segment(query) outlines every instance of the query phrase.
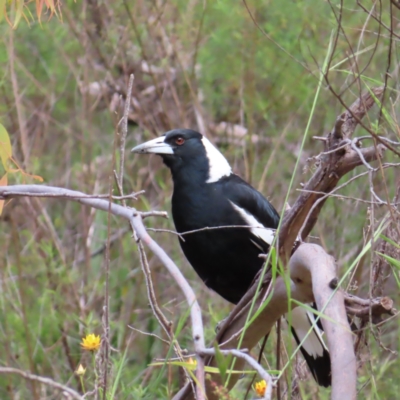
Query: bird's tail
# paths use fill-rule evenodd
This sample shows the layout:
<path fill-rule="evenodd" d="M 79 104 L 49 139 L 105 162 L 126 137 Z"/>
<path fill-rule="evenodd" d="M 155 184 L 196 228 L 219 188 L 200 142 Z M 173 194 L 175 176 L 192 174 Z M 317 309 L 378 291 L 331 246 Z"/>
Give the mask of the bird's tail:
<path fill-rule="evenodd" d="M 330 355 L 322 337 L 323 331 L 320 322 L 314 325 L 313 330 L 308 334 L 311 327 L 315 321 L 315 316 L 312 312 L 308 311 L 301 307 L 293 308 L 291 315 L 291 327 L 292 333 L 297 343 L 300 344 L 306 336 L 306 338 L 300 349 L 308 365 L 308 366 L 316 381 L 320 386 L 329 387 L 331 384 L 331 368 Z M 316 308 L 315 303 L 312 307 Z"/>

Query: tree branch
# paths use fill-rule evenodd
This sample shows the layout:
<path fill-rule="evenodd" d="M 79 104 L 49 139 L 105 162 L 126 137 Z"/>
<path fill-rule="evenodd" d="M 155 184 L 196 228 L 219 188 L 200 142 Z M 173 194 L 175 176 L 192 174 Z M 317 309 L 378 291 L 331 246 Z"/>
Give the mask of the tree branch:
<path fill-rule="evenodd" d="M 224 355 L 232 355 L 235 357 L 242 359 L 246 362 L 256 371 L 257 371 L 261 378 L 265 380 L 267 384 L 266 390 L 263 398 L 266 400 L 270 400 L 272 395 L 272 391 L 273 383 L 271 376 L 266 372 L 256 360 L 249 355 L 245 349 L 239 350 L 233 349 L 227 350 L 219 349 L 220 353 Z M 206 356 L 215 356 L 215 349 L 206 349 L 201 353 Z M 210 399 L 210 397 L 207 398 Z"/>
<path fill-rule="evenodd" d="M 13 374 L 21 376 L 27 380 L 39 382 L 46 385 L 54 388 L 68 395 L 71 399 L 83 400 L 84 398 L 78 393 L 76 391 L 49 378 L 36 375 L 14 368 L 4 367 L 0 367 L 0 374 Z"/>
<path fill-rule="evenodd" d="M 300 246 L 290 260 L 290 268 L 305 268 L 309 270 L 300 275 L 301 280 L 308 273 L 312 273 L 312 286 L 315 300 L 318 310 L 320 310 L 329 318 L 322 318 L 321 320 L 327 339 L 331 362 L 332 376 L 332 386 L 331 399 L 334 400 L 356 399 L 357 367 L 356 358 L 353 345 L 353 336 L 348 321 L 344 301 L 343 293 L 339 290 L 334 290 L 337 284 L 336 269 L 333 257 L 329 256 L 321 247 L 309 244 Z"/>
<path fill-rule="evenodd" d="M 194 292 L 177 266 L 159 245 L 151 238 L 147 232 L 140 212 L 132 208 L 125 207 L 112 203 L 106 200 L 89 198 L 83 193 L 76 191 L 43 185 L 15 185 L 11 186 L 0 186 L 0 199 L 9 199 L 15 197 L 20 197 L 27 193 L 32 197 L 35 193 L 38 198 L 43 194 L 47 196 L 50 194 L 58 198 L 65 198 L 76 201 L 82 204 L 113 214 L 113 215 L 127 219 L 136 233 L 138 238 L 149 247 L 152 252 L 156 255 L 169 272 L 182 291 L 190 309 L 194 347 L 197 355 L 197 379 L 200 384 L 196 388 L 198 400 L 204 400 L 204 360 L 201 353 L 205 348 L 202 314 Z"/>
<path fill-rule="evenodd" d="M 384 315 L 392 316 L 397 315 L 397 310 L 393 306 L 393 300 L 388 297 L 380 297 L 372 299 L 363 299 L 346 293 L 345 298 L 346 310 L 349 315 L 356 316 L 362 320 L 367 322 L 372 316 L 372 323 L 376 324 L 381 322 Z"/>
<path fill-rule="evenodd" d="M 337 184 L 342 177 L 357 166 L 363 163 L 357 151 L 352 148 L 351 144 L 339 151 L 332 151 L 343 145 L 343 141 L 351 138 L 358 124 L 358 121 L 364 117 L 368 111 L 375 103 L 374 97 L 368 92 L 355 101 L 350 107 L 350 111 L 346 111 L 337 118 L 335 125 L 332 130 L 328 135 L 325 144 L 325 153 L 319 157 L 319 164 L 317 169 L 314 174 L 305 186 L 305 190 L 325 193 L 329 193 Z M 322 195 L 313 193 L 302 193 L 295 202 L 290 210 L 285 213 L 283 222 L 279 236 L 279 252 L 283 260 L 287 260 L 292 250 L 295 241 L 300 230 L 304 223 L 309 211 L 313 205 Z M 316 222 L 324 201 L 322 201 L 314 210 L 302 232 L 302 239 L 306 238 L 312 229 Z M 380 155 L 382 151 L 382 147 L 378 147 L 378 152 L 373 146 L 371 148 L 360 150 L 365 160 L 370 161 L 376 160 Z M 380 87 L 371 90 L 375 97 L 379 99 L 384 89 Z"/>

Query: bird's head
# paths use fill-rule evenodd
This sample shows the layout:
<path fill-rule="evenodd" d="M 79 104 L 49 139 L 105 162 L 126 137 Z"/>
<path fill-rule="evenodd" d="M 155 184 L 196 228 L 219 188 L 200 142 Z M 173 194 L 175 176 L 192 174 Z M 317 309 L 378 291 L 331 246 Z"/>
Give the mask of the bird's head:
<path fill-rule="evenodd" d="M 207 183 L 215 182 L 225 176 L 229 176 L 232 172 L 229 163 L 216 147 L 203 135 L 195 131 L 187 129 L 176 129 L 170 131 L 159 137 L 146 142 L 133 148 L 131 152 L 138 153 L 151 153 L 160 155 L 163 159 L 164 163 L 169 167 L 174 175 L 184 172 L 189 173 L 196 173 L 202 176 Z"/>

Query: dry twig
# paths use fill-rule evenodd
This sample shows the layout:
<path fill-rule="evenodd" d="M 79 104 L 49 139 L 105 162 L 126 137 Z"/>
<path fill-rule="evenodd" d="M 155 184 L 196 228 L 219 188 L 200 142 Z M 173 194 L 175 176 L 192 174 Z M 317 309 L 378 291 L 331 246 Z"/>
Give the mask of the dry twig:
<path fill-rule="evenodd" d="M 364 117 L 368 111 L 375 103 L 374 99 L 370 93 L 366 93 L 361 98 L 356 100 L 349 108 L 352 111 L 346 111 L 338 117 L 334 127 L 327 137 L 325 144 L 325 152 L 329 153 L 321 156 L 318 168 L 313 175 L 304 188 L 307 192 L 302 193 L 298 198 L 289 211 L 285 213 L 283 222 L 279 236 L 280 255 L 286 260 L 291 251 L 298 234 L 303 225 L 302 238 L 306 238 L 314 226 L 316 222 L 325 200 L 321 201 L 308 218 L 307 217 L 309 212 L 318 199 L 322 197 L 322 194 L 316 194 L 315 192 L 328 194 L 333 190 L 341 178 L 347 173 L 363 163 L 358 153 L 350 145 L 341 151 L 331 152 L 341 146 L 344 139 L 350 139 L 358 124 L 358 121 Z M 365 161 L 372 161 L 377 159 L 384 148 L 378 146 L 377 150 L 374 146 L 369 148 L 359 149 Z M 372 90 L 373 94 L 379 99 L 382 94 L 383 89 L 379 87 Z"/>
<path fill-rule="evenodd" d="M 0 367 L 0 374 L 13 374 L 21 376 L 25 379 L 32 381 L 40 382 L 41 383 L 54 388 L 64 393 L 71 398 L 79 400 L 83 400 L 82 396 L 74 390 L 53 380 L 49 378 L 40 376 L 33 374 L 14 368 L 4 367 Z"/>

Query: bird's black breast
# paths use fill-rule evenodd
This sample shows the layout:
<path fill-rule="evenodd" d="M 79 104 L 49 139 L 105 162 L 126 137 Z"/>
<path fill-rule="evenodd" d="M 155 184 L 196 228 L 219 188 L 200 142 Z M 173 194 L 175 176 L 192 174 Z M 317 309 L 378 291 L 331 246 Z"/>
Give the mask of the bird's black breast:
<path fill-rule="evenodd" d="M 280 218 L 272 207 L 273 213 L 269 210 L 271 206 L 265 198 L 239 178 L 233 175 L 225 179 L 212 183 L 196 184 L 191 188 L 186 184 L 181 187 L 176 181 L 172 201 L 172 210 L 174 222 L 178 232 L 183 234 L 183 240 L 180 240 L 181 247 L 187 259 L 207 286 L 232 303 L 237 303 L 246 292 L 263 263 L 258 254 L 268 251 L 269 245 L 253 235 L 249 229 L 234 226 L 249 225 L 235 209 L 232 202 L 243 208 L 247 200 L 247 211 L 258 215 L 257 219 L 265 226 L 276 228 Z M 185 234 L 196 229 L 196 232 Z"/>

